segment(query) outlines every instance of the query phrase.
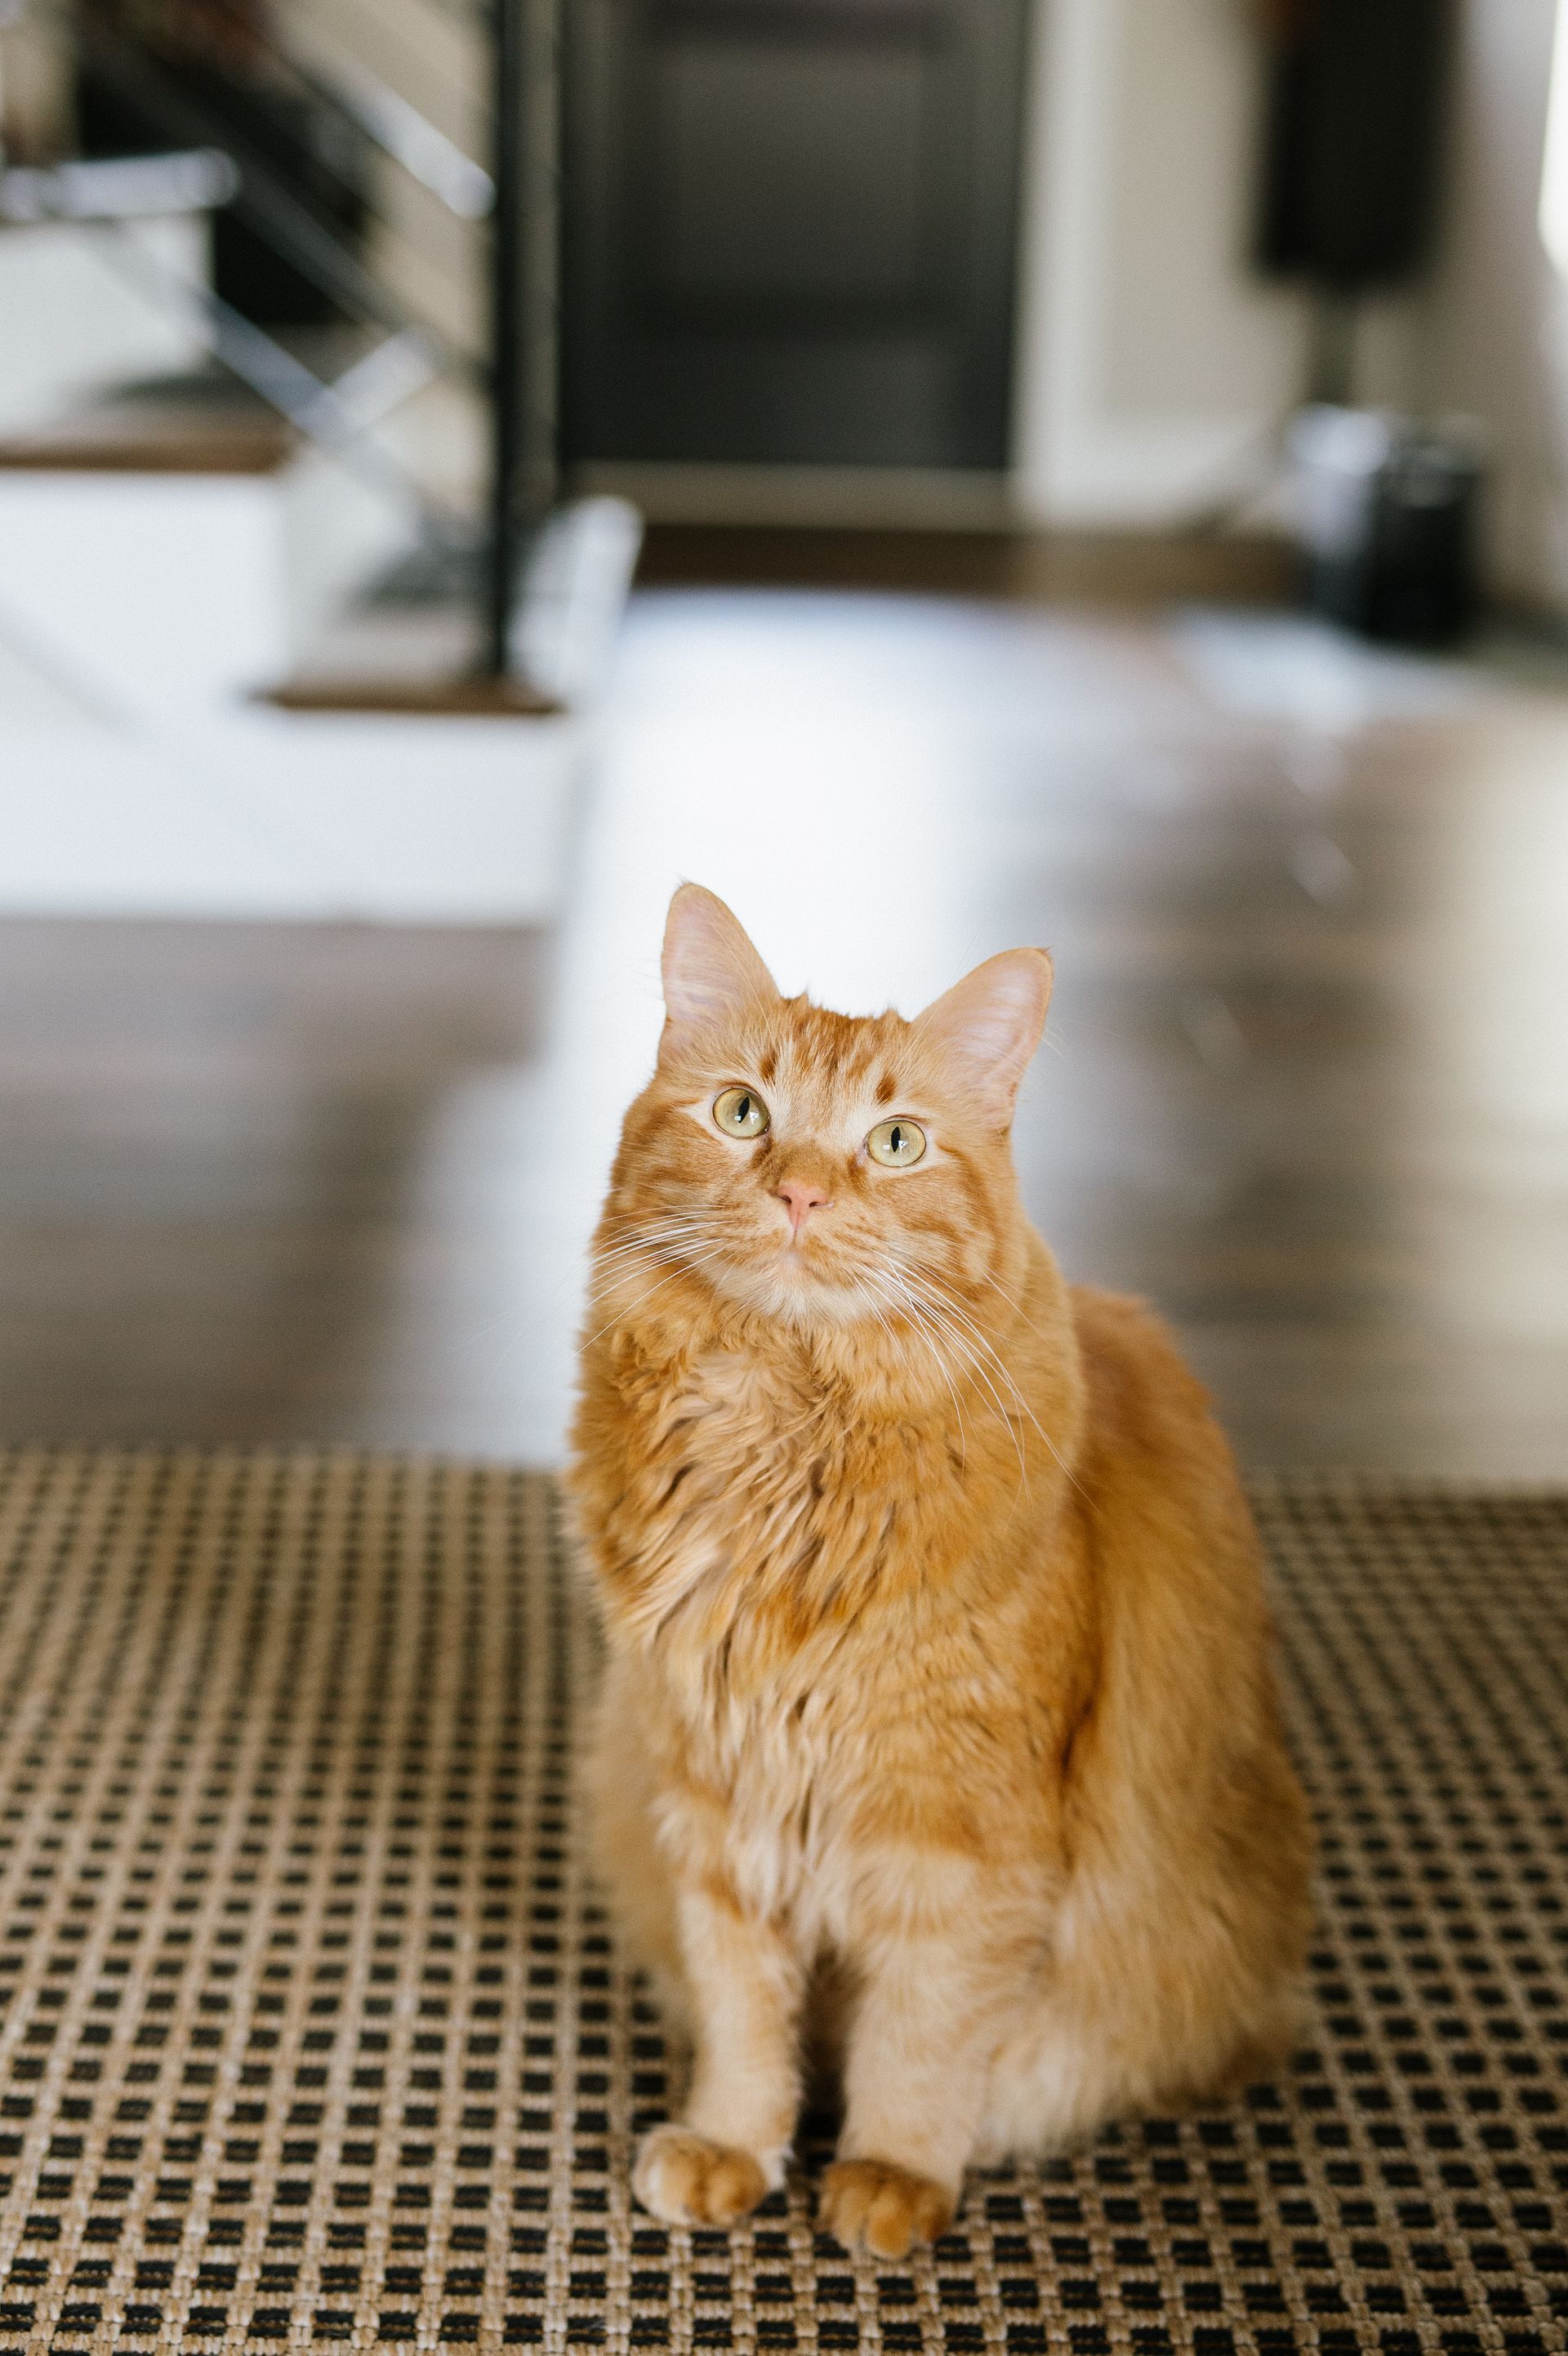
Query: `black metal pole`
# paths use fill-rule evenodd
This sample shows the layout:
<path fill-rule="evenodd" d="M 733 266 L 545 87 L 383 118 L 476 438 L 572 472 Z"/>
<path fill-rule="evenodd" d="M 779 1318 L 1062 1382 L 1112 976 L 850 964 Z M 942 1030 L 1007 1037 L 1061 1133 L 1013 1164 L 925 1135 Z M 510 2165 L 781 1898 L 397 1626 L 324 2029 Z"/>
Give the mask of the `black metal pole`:
<path fill-rule="evenodd" d="M 490 676 L 502 679 L 510 671 L 510 638 L 521 546 L 527 373 L 525 341 L 525 0 L 492 0 L 494 88 L 490 409 L 491 442 L 491 504 L 485 585 L 486 668 Z"/>
<path fill-rule="evenodd" d="M 1308 312 L 1308 358 L 1306 400 L 1312 403 L 1348 406 L 1354 401 L 1357 316 L 1357 294 L 1348 288 L 1319 282 L 1311 291 Z"/>

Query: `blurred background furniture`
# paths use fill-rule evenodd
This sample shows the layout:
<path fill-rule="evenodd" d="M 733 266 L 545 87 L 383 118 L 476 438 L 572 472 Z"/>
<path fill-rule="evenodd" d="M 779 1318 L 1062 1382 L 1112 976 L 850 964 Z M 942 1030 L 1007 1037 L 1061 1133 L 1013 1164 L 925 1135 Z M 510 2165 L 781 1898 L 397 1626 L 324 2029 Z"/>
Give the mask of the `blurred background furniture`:
<path fill-rule="evenodd" d="M 584 741 L 571 716 L 597 692 L 636 554 L 637 519 L 613 501 L 557 502 L 553 411 L 555 186 L 553 20 L 533 0 L 432 21 L 435 72 L 411 76 L 432 115 L 377 70 L 377 19 L 214 0 L 85 0 L 68 7 L 36 0 L 5 34 L 5 62 L 28 37 L 50 49 L 53 76 L 34 72 L 0 179 L 0 273 L 9 330 L 0 359 L 0 607 L 14 673 L 12 752 L 48 789 L 2 814 L 11 893 L 27 906 L 533 919 L 557 890 L 563 814 Z M 534 715 L 547 724 L 525 745 L 478 723 Z M 397 713 L 434 723 L 422 739 L 389 728 Z M 362 827 L 364 795 L 376 796 L 385 824 Z"/>
<path fill-rule="evenodd" d="M 591 461 L 974 471 L 999 487 L 1009 462 L 1026 0 L 584 0 L 566 18 L 567 167 L 563 389 L 564 457 Z"/>
<path fill-rule="evenodd" d="M 309 487 L 282 526 L 290 577 L 274 586 L 273 661 L 309 668 L 287 691 L 317 709 L 419 704 L 547 710 L 563 691 L 521 618 L 547 518 L 555 601 L 575 517 L 550 517 L 557 488 L 554 424 L 556 184 L 554 20 L 542 0 L 503 0 L 447 25 L 447 80 L 432 86 L 458 138 L 377 73 L 365 24 L 250 0 L 81 0 L 40 13 L 60 55 L 59 120 L 34 143 L 70 153 L 12 165 L 0 180 L 0 223 L 70 222 L 96 231 L 95 252 L 173 329 L 181 363 L 156 377 L 129 375 L 109 344 L 95 355 L 78 401 L 17 422 L 0 449 L 0 469 L 42 477 L 280 475 L 303 459 Z M 337 651 L 320 643 L 351 600 L 381 587 L 404 608 L 390 657 L 339 678 Z M 624 591 L 629 541 L 605 530 L 603 512 L 587 525 L 575 563 L 608 561 L 612 597 Z M 456 608 L 467 597 L 469 631 L 430 616 L 422 671 L 408 605 Z M 252 646 L 231 652 L 229 686 L 259 685 L 266 656 Z M 181 244 L 125 232 L 174 217 L 199 225 Z M 19 341 L 48 338 L 47 316 L 18 317 Z M 194 550 L 175 569 L 204 581 L 211 572 Z"/>
<path fill-rule="evenodd" d="M 851 0 L 830 20 L 800 0 L 594 0 L 564 44 L 546 2 L 492 16 L 460 0 L 274 0 L 271 8 L 14 5 L 0 46 L 7 156 L 0 239 L 0 958 L 7 983 L 0 1419 L 15 1430 L 474 1445 L 548 1460 L 566 1417 L 579 1257 L 615 1129 L 657 1028 L 651 963 L 664 897 L 682 872 L 728 892 L 800 980 L 854 1003 L 929 993 L 984 948 L 1035 937 L 1060 951 L 1056 1037 L 1018 1140 L 1027 1196 L 1074 1271 L 1148 1290 L 1176 1316 L 1250 1461 L 1542 1473 L 1561 1462 L 1568 1362 L 1561 1093 L 1563 447 L 1552 370 L 1568 103 L 1549 0 L 1262 10 L 1245 0 L 1040 0 L 1026 11 Z M 1414 661 L 1302 614 L 1282 458 L 1316 348 L 1302 205 L 1283 276 L 1257 267 L 1260 171 L 1281 37 L 1349 41 L 1373 79 L 1321 78 L 1316 102 L 1362 157 L 1412 41 L 1449 16 L 1445 75 L 1420 78 L 1431 166 L 1389 263 L 1416 274 L 1358 292 L 1354 389 L 1387 455 L 1395 418 L 1465 408 L 1483 422 L 1490 477 L 1475 517 L 1481 627 L 1460 659 Z M 560 145 L 567 194 L 562 319 L 517 340 L 527 400 L 490 398 L 502 69 L 523 179 Z M 893 384 L 916 314 L 950 422 L 971 362 L 990 385 L 989 441 L 854 444 L 855 404 L 834 396 L 792 443 L 809 354 L 834 383 Z M 532 541 L 504 710 L 471 684 L 493 654 L 491 493 L 516 462 L 520 538 L 547 496 L 551 444 L 565 451 L 554 523 Z M 651 410 L 666 359 L 693 392 L 684 455 L 605 456 L 591 420 Z M 555 272 L 556 206 L 524 207 L 507 281 L 526 314 Z M 729 354 L 752 458 L 695 397 L 710 327 Z M 827 300 L 834 268 L 875 294 L 876 257 L 913 256 L 910 308 Z M 611 663 L 637 527 L 615 491 L 652 511 L 639 590 Z M 816 107 L 833 131 L 810 179 L 793 152 Z M 1407 582 L 1423 597 L 1443 585 L 1417 534 Z M 620 292 L 585 311 L 587 263 Z"/>
<path fill-rule="evenodd" d="M 1264 143 L 1257 203 L 1256 251 L 1264 270 L 1309 284 L 1314 294 L 1314 335 L 1306 399 L 1343 406 L 1356 399 L 1356 305 L 1369 293 L 1408 286 L 1431 261 L 1438 222 L 1449 122 L 1448 73 L 1454 44 L 1455 12 L 1448 0 L 1262 0 L 1258 13 L 1268 52 Z"/>

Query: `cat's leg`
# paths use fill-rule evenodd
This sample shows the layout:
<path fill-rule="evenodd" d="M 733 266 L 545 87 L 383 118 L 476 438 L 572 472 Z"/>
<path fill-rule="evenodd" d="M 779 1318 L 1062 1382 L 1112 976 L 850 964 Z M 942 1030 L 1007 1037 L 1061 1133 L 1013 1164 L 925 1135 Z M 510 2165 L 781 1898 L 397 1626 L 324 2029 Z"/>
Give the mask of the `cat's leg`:
<path fill-rule="evenodd" d="M 653 2213 L 671 2222 L 728 2222 L 751 2210 L 782 2178 L 801 2095 L 798 2034 L 805 1976 L 794 1948 L 777 1926 L 744 1912 L 726 1895 L 687 1886 L 678 1895 L 681 1945 L 695 2032 L 694 2068 L 682 2120 L 651 2130 L 639 2147 L 632 2179 L 637 2196 Z"/>
<path fill-rule="evenodd" d="M 650 1710 L 638 1683 L 639 1665 L 618 1655 L 610 1657 L 579 1772 L 585 1791 L 593 1861 L 612 1901 L 619 1945 L 627 1957 L 650 1975 L 665 2023 L 684 2042 L 690 2032 L 689 2000 L 684 1983 L 673 1869 L 658 1838 L 660 1789 L 645 1736 Z"/>
<path fill-rule="evenodd" d="M 989 1951 L 971 1925 L 956 1924 L 889 1942 L 877 1963 L 865 1973 L 850 2040 L 845 2073 L 845 2115 L 836 2159 L 823 2179 L 820 2220 L 847 2247 L 864 2246 L 878 2256 L 900 2258 L 914 2243 L 936 2239 L 951 2222 L 984 2107 L 991 2059 L 1012 2017 L 1008 1992 L 1016 1987 L 1017 1961 Z"/>

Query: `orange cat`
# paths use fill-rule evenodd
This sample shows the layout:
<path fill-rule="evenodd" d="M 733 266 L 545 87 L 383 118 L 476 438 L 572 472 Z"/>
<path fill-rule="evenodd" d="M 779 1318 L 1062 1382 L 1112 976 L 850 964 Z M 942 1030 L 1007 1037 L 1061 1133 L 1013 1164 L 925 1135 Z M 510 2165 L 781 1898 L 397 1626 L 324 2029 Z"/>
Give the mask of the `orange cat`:
<path fill-rule="evenodd" d="M 718 899 L 690 884 L 671 903 L 664 948 L 665 1023 L 655 1076 L 628 1112 L 599 1230 L 570 1491 L 607 1628 L 610 1657 L 593 1764 L 601 1857 L 626 1934 L 695 2053 L 683 2118 L 643 2139 L 633 2179 L 641 2201 L 669 2222 L 732 2221 L 782 2179 L 810 2053 L 830 2055 L 843 2077 L 843 2133 L 821 2195 L 825 2226 L 890 2258 L 949 2224 L 969 2160 L 1060 2148 L 1117 2115 L 1221 2096 L 1282 2059 L 1296 2029 L 1309 1912 L 1310 1830 L 1279 1725 L 1255 1539 L 1226 1444 L 1165 1329 L 1137 1302 L 1067 1287 L 1019 1205 L 1008 1140 L 1015 1092 L 1044 1026 L 1051 965 L 1032 948 L 992 958 L 915 1019 L 850 1019 L 780 995 L 745 933 Z"/>

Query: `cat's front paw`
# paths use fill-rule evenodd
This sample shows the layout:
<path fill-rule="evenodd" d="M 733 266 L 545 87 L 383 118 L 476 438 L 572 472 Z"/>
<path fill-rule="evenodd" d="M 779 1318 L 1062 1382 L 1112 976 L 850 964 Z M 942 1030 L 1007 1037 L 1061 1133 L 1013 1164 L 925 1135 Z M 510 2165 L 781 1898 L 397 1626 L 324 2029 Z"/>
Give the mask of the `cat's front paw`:
<path fill-rule="evenodd" d="M 955 2202 L 942 2186 L 894 2164 L 864 2158 L 834 2162 L 824 2175 L 819 2207 L 819 2222 L 850 2252 L 862 2247 L 876 2256 L 892 2260 L 904 2257 L 914 2244 L 937 2240 L 952 2222 Z"/>
<path fill-rule="evenodd" d="M 640 2143 L 633 2172 L 633 2190 L 643 2205 L 656 2216 L 671 2224 L 729 2224 L 760 2203 L 769 2187 L 761 2164 L 747 2152 L 718 2145 L 682 2126 L 666 2123 L 651 2130 Z"/>

